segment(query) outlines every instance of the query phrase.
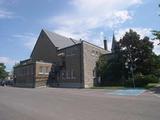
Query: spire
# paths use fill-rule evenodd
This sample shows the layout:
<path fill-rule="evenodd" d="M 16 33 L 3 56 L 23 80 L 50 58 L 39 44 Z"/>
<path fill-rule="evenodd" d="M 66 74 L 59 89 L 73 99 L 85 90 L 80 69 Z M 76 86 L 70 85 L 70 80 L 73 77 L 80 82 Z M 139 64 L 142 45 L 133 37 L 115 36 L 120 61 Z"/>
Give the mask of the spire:
<path fill-rule="evenodd" d="M 112 53 L 114 53 L 117 45 L 117 40 L 116 42 L 114 31 L 113 33 L 112 44 L 112 48 L 111 49 Z"/>

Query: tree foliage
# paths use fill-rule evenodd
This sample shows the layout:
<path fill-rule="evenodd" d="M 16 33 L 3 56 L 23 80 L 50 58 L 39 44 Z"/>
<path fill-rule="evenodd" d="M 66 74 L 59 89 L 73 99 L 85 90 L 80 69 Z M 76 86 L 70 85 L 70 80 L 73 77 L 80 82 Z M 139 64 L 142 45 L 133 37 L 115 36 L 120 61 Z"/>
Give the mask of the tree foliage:
<path fill-rule="evenodd" d="M 119 45 L 117 42 L 114 52 L 114 54 L 104 55 L 100 56 L 99 61 L 97 63 L 97 70 L 98 76 L 101 76 L 101 82 L 103 85 L 108 84 L 106 85 L 112 84 L 112 85 L 116 83 L 116 85 L 118 84 L 121 79 L 123 74 L 122 73 L 124 68 L 123 65 L 122 61 L 123 61 L 120 56 L 121 55 Z"/>
<path fill-rule="evenodd" d="M 159 40 L 159 44 L 157 45 L 160 45 L 160 31 L 156 30 L 153 30 L 152 32 L 155 37 L 154 40 Z M 160 8 L 160 3 L 159 6 Z"/>
<path fill-rule="evenodd" d="M 154 30 L 152 32 L 155 37 L 156 38 L 152 38 L 155 40 L 159 40 L 158 46 L 159 44 L 160 46 L 160 31 Z"/>
<path fill-rule="evenodd" d="M 0 79 L 5 79 L 6 78 L 8 74 L 5 70 L 6 67 L 5 66 L 3 63 L 0 63 Z"/>
<path fill-rule="evenodd" d="M 132 30 L 129 30 L 129 32 L 126 32 L 124 36 L 120 40 L 117 44 L 116 46 L 117 46 L 111 56 L 105 55 L 100 57 L 99 61 L 97 62 L 98 74 L 102 76 L 103 81 L 107 81 L 111 80 L 112 81 L 119 82 L 119 81 L 123 82 L 131 77 L 131 73 L 130 66 L 132 66 L 134 70 L 135 71 L 133 71 L 135 75 L 145 76 L 146 75 L 153 74 L 160 77 L 160 56 L 157 56 L 153 51 L 154 45 L 153 47 L 153 42 L 150 41 L 148 37 L 145 37 L 141 39 L 139 34 Z M 127 62 L 127 67 L 126 65 Z"/>
<path fill-rule="evenodd" d="M 126 33 L 122 39 L 120 39 L 119 44 L 120 44 L 120 48 L 122 52 L 122 57 L 124 60 L 124 62 L 128 62 L 129 65 L 134 65 L 132 66 L 136 68 L 135 72 L 139 73 L 140 71 L 143 74 L 149 74 L 151 71 L 152 58 L 153 52 L 152 53 L 153 47 L 153 43 L 149 41 L 149 38 L 147 37 L 142 38 L 144 39 L 140 39 L 140 35 L 138 35 L 135 31 L 131 30 L 128 32 L 126 32 Z"/>
<path fill-rule="evenodd" d="M 106 56 L 101 55 L 99 58 L 99 59 L 96 64 L 98 65 L 96 65 L 97 67 L 97 72 L 98 76 L 104 77 L 108 68 L 107 63 Z"/>

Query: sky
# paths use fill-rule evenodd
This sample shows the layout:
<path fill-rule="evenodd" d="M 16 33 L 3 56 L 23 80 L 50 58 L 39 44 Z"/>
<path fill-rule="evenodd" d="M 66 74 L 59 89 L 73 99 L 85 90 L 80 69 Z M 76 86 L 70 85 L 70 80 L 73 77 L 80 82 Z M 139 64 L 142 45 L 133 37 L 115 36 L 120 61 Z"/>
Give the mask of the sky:
<path fill-rule="evenodd" d="M 152 39 L 153 37 L 151 31 L 154 30 L 160 30 L 159 21 L 160 23 L 160 8 L 158 8 L 159 0 L 0 0 L 0 62 L 5 63 L 7 71 L 11 71 L 14 64 L 19 62 L 20 60 L 24 60 L 29 58 L 32 50 L 39 35 L 41 29 L 46 29 L 55 32 L 59 34 L 79 40 L 82 39 L 95 44 L 99 46 L 103 47 L 103 38 L 106 36 L 109 50 L 111 48 L 112 38 L 114 32 L 117 40 L 121 39 L 127 30 L 132 29 L 138 32 L 137 33 L 141 35 L 141 38 L 148 36 Z M 154 51 L 156 54 L 160 54 L 160 46 L 157 46 L 158 41 L 156 39 L 154 42 Z"/>

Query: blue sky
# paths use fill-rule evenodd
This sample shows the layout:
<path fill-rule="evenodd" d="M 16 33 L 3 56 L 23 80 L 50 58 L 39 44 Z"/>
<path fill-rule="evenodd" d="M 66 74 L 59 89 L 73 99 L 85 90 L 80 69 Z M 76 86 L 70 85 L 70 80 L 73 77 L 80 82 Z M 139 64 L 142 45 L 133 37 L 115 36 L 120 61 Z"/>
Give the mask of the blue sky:
<path fill-rule="evenodd" d="M 160 14 L 160 8 L 158 8 L 159 0 L 0 0 L 0 57 L 0 62 L 4 62 L 7 66 L 7 70 L 11 70 L 13 65 L 17 62 L 21 60 L 29 58 L 31 52 L 42 28 L 50 30 L 66 36 L 74 38 L 78 40 L 81 38 L 88 41 L 100 46 L 103 46 L 103 37 L 106 36 L 108 42 L 108 46 L 110 49 L 112 35 L 114 30 L 117 40 L 124 35 L 126 31 L 131 28 L 138 32 L 142 37 L 146 35 L 152 38 L 153 37 L 150 31 L 154 29 L 160 30 L 159 22 L 160 18 L 157 14 Z M 160 54 L 160 46 L 156 45 L 157 41 L 155 41 L 155 47 L 154 51 L 158 54 Z"/>

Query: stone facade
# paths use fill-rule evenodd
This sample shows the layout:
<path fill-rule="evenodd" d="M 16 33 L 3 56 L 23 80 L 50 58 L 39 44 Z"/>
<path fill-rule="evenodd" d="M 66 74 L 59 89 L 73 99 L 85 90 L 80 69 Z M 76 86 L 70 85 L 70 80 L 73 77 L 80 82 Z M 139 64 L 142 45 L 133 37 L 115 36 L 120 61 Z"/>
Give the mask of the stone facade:
<path fill-rule="evenodd" d="M 43 61 L 53 63 L 57 63 L 55 62 L 59 61 L 57 55 L 57 49 L 54 45 L 49 39 L 45 32 L 42 30 L 37 41 L 35 46 L 31 54 L 30 58 L 36 61 Z"/>
<path fill-rule="evenodd" d="M 49 32 L 42 30 L 35 46 L 31 54 L 30 59 L 32 62 L 26 64 L 20 63 L 20 68 L 19 66 L 14 68 L 15 73 L 16 77 L 16 85 L 18 85 L 22 82 L 27 85 L 28 86 L 32 87 L 43 86 L 47 84 L 47 79 L 48 81 L 49 86 L 60 87 L 68 87 L 85 88 L 92 87 L 97 84 L 96 67 L 96 63 L 99 58 L 100 55 L 109 53 L 108 52 L 108 51 L 102 48 L 88 42 L 84 41 L 76 41 L 70 38 L 66 38 L 62 36 Z M 40 74 L 39 70 L 41 69 L 40 66 L 48 67 L 47 70 L 48 70 L 46 74 Z M 28 76 L 24 75 L 22 75 L 23 69 L 30 70 L 30 73 L 32 70 L 32 74 L 28 74 Z M 28 85 L 28 82 L 32 84 Z M 42 62 L 37 62 L 37 61 L 41 61 Z"/>
<path fill-rule="evenodd" d="M 35 63 L 29 62 L 31 63 L 26 64 L 24 63 L 20 63 L 22 64 L 15 67 L 14 68 L 14 83 L 16 84 L 13 84 L 17 87 L 29 87 L 33 88 L 34 86 L 35 80 L 34 82 L 35 68 Z"/>
<path fill-rule="evenodd" d="M 58 54 L 60 58 L 61 59 L 59 65 L 60 63 L 60 67 L 63 63 L 64 64 L 61 70 L 60 71 L 60 75 L 57 81 L 59 82 L 59 86 L 66 87 L 83 87 L 82 82 L 82 77 L 81 73 L 82 69 L 81 67 L 82 65 L 81 60 L 82 62 L 81 58 L 82 54 L 81 56 L 81 44 L 77 44 L 63 49 L 60 49 L 58 52 Z"/>
<path fill-rule="evenodd" d="M 55 67 L 51 64 L 53 63 L 38 62 L 36 62 L 35 71 L 35 87 L 44 86 L 46 86 L 48 80 L 49 74 L 50 70 L 51 72 L 51 67 Z"/>
<path fill-rule="evenodd" d="M 26 61 L 24 62 L 19 65 L 15 67 L 14 68 L 14 83 L 15 83 L 14 85 L 18 87 L 28 87 L 32 88 L 42 86 L 46 86 L 47 81 L 48 79 L 49 73 L 51 69 L 52 64 L 50 63 L 39 62 L 35 61 L 37 62 L 30 61 Z"/>
<path fill-rule="evenodd" d="M 85 88 L 92 87 L 97 84 L 96 68 L 96 63 L 98 60 L 100 55 L 105 54 L 108 52 L 102 48 L 101 48 L 90 43 L 84 41 L 83 44 L 83 67 L 84 65 L 83 69 L 84 79 L 83 77 L 84 81 L 84 86 Z"/>

